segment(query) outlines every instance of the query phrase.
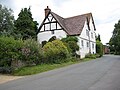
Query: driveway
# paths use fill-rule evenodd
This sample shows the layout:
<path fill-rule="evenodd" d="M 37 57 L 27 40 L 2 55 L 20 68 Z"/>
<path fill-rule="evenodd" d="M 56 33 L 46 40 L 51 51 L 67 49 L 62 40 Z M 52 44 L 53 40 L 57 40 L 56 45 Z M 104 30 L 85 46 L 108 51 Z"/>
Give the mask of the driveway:
<path fill-rule="evenodd" d="M 72 65 L 62 68 L 54 70 L 53 70 L 39 74 L 26 77 L 25 77 L 21 79 L 16 80 L 2 84 L 0 84 L 0 90 L 120 90 L 120 56 L 108 55 L 106 55 L 101 58 L 94 60 L 77 64 Z"/>

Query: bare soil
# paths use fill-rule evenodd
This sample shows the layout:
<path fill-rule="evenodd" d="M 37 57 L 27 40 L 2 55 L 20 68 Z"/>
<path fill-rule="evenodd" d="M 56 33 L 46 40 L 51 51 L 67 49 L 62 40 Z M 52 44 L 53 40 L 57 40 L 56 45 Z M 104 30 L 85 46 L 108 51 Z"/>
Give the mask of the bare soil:
<path fill-rule="evenodd" d="M 9 81 L 18 79 L 24 77 L 22 76 L 16 76 L 8 75 L 0 74 L 0 84 L 5 83 Z"/>

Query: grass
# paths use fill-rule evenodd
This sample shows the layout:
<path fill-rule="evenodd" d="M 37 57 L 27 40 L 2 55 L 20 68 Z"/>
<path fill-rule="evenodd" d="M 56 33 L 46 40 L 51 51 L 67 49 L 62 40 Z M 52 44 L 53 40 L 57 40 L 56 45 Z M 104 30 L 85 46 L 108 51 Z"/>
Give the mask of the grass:
<path fill-rule="evenodd" d="M 67 66 L 73 64 L 87 61 L 91 60 L 93 59 L 90 59 L 86 58 L 86 59 L 71 61 L 65 63 L 57 64 L 43 64 L 35 66 L 29 67 L 23 67 L 19 69 L 14 71 L 12 74 L 18 76 L 32 75 L 35 74 L 40 73 L 51 70 L 62 67 Z"/>

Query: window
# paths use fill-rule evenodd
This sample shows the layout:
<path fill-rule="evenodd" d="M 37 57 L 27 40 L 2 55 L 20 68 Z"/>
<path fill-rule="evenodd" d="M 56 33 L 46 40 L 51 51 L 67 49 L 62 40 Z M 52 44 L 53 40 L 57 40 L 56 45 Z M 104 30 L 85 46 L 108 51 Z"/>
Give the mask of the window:
<path fill-rule="evenodd" d="M 86 43 L 87 47 L 89 47 L 89 42 Z"/>
<path fill-rule="evenodd" d="M 86 28 L 86 35 L 89 36 L 89 32 Z"/>
<path fill-rule="evenodd" d="M 92 44 L 92 48 L 94 49 L 94 44 Z"/>
<path fill-rule="evenodd" d="M 91 31 L 91 38 L 93 38 L 93 33 Z"/>
<path fill-rule="evenodd" d="M 81 46 L 84 47 L 84 43 L 82 39 L 81 42 Z"/>

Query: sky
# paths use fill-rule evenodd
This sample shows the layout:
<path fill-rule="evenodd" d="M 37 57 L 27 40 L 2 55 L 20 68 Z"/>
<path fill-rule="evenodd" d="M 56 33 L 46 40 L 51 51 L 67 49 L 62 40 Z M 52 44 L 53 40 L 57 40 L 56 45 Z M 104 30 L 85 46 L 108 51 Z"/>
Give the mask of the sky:
<path fill-rule="evenodd" d="M 63 18 L 70 17 L 87 13 L 91 12 L 93 16 L 95 23 L 96 27 L 96 31 L 97 35 L 98 33 L 100 34 L 102 43 L 104 44 L 108 43 L 112 35 L 112 31 L 113 33 L 115 23 L 117 23 L 120 18 L 120 0 L 0 0 L 0 4 L 1 4 L 7 7 L 7 8 L 11 8 L 14 12 L 15 19 L 17 19 L 19 13 L 22 8 L 27 8 L 31 7 L 31 11 L 34 19 L 35 20 L 39 23 L 39 26 L 44 18 L 44 10 L 48 5 L 52 12 L 53 12 L 63 17 Z"/>

